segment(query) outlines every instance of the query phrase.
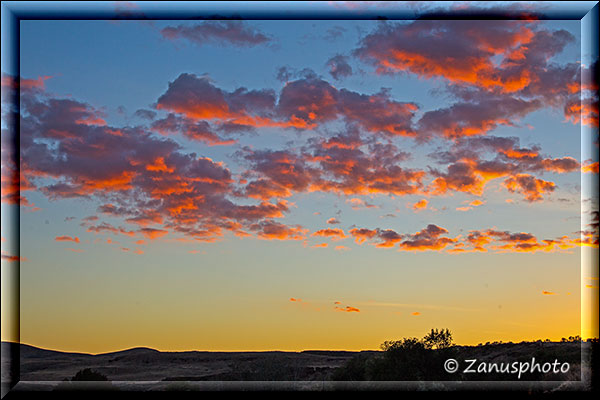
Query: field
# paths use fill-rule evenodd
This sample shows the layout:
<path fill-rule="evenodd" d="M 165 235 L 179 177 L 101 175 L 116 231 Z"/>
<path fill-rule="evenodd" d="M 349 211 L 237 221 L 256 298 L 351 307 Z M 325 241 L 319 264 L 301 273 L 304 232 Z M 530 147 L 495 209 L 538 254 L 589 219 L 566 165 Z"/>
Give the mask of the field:
<path fill-rule="evenodd" d="M 95 384 L 121 390 L 182 390 L 205 389 L 217 390 L 235 388 L 243 383 L 245 389 L 280 388 L 319 390 L 326 389 L 362 387 L 398 387 L 392 383 L 380 381 L 404 381 L 404 388 L 420 387 L 426 381 L 437 381 L 442 387 L 451 388 L 459 381 L 477 385 L 479 381 L 521 385 L 541 382 L 553 388 L 581 388 L 582 381 L 587 382 L 592 369 L 585 365 L 582 372 L 581 359 L 587 359 L 590 343 L 568 342 L 496 343 L 477 346 L 452 346 L 449 353 L 432 350 L 433 367 L 427 367 L 424 379 L 385 379 L 386 374 L 376 377 L 374 365 L 390 367 L 384 361 L 394 354 L 384 351 L 351 352 L 347 351 L 257 352 L 206 352 L 202 351 L 162 352 L 148 348 L 138 348 L 97 355 L 52 351 L 20 344 L 20 390 L 49 390 L 87 387 L 85 382 L 69 382 L 78 372 L 88 368 L 105 376 L 109 382 Z M 475 369 L 482 364 L 486 365 L 528 361 L 533 358 L 540 363 L 556 361 L 570 364 L 567 373 L 547 373 L 525 374 L 520 378 L 507 373 L 462 373 L 466 366 L 465 360 L 478 360 L 471 367 Z M 446 374 L 436 362 L 449 355 L 462 362 L 460 370 L 454 374 Z M 17 353 L 15 344 L 2 342 L 3 382 L 9 369 L 7 355 Z M 411 359 L 404 350 L 398 359 L 405 363 L 400 369 L 410 367 Z"/>

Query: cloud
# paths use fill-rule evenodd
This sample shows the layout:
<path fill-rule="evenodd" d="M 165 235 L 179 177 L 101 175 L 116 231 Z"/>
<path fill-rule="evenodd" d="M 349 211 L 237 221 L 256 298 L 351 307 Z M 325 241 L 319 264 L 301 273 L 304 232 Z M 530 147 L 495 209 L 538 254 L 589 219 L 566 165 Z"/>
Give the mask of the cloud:
<path fill-rule="evenodd" d="M 322 229 L 315 232 L 311 235 L 313 236 L 330 237 L 332 240 L 337 241 L 347 238 L 342 229 L 336 228 L 328 228 L 326 229 Z"/>
<path fill-rule="evenodd" d="M 333 41 L 343 36 L 343 35 L 346 31 L 346 29 L 341 26 L 334 26 L 328 29 L 327 28 L 326 35 L 322 38 L 328 41 Z"/>
<path fill-rule="evenodd" d="M 406 239 L 399 243 L 399 250 L 410 251 L 418 251 L 439 250 L 443 249 L 450 244 L 457 242 L 457 239 L 441 236 L 449 232 L 445 229 L 433 224 L 429 224 L 426 228 L 412 235 L 408 235 L 404 236 Z"/>
<path fill-rule="evenodd" d="M 516 176 L 512 176 L 506 179 L 503 184 L 511 193 L 518 192 L 524 194 L 525 198 L 528 202 L 533 202 L 541 200 L 544 193 L 549 193 L 555 191 L 556 185 L 552 182 L 546 181 L 527 174 L 517 174 Z"/>
<path fill-rule="evenodd" d="M 143 228 L 139 230 L 138 231 L 138 232 L 148 239 L 153 240 L 159 238 L 168 234 L 169 232 L 168 230 L 152 228 Z"/>
<path fill-rule="evenodd" d="M 431 195 L 443 195 L 452 191 L 458 191 L 480 196 L 484 193 L 485 186 L 491 179 L 504 178 L 504 187 L 513 193 L 517 192 L 522 194 L 529 202 L 542 200 L 544 195 L 555 190 L 556 184 L 537 178 L 528 172 L 542 172 L 563 173 L 576 172 L 579 168 L 579 163 L 571 157 L 554 158 L 546 157 L 540 154 L 539 147 L 523 148 L 519 146 L 518 138 L 488 136 L 486 137 L 462 138 L 454 142 L 453 146 L 446 150 L 432 154 L 431 157 L 442 163 L 447 163 L 446 172 L 430 167 L 430 173 L 434 178 L 425 192 Z M 494 159 L 482 159 L 487 154 L 495 155 Z"/>
<path fill-rule="evenodd" d="M 336 306 L 334 309 L 337 311 L 346 312 L 360 312 L 360 309 L 353 307 L 349 306 L 343 307 Z"/>
<path fill-rule="evenodd" d="M 570 172 L 578 170 L 580 166 L 578 161 L 571 157 L 562 157 L 564 158 L 546 159 L 541 160 L 541 165 L 544 170 L 549 171 L 560 173 Z"/>
<path fill-rule="evenodd" d="M 549 30 L 535 21 L 523 20 L 488 20 L 484 21 L 438 20 L 419 20 L 409 23 L 391 23 L 381 24 L 372 33 L 365 36 L 353 54 L 373 66 L 378 74 L 413 74 L 424 79 L 438 79 L 445 83 L 449 92 L 462 99 L 453 106 L 426 112 L 418 125 L 422 131 L 418 136 L 427 138 L 430 134 L 439 134 L 449 138 L 485 134 L 500 125 L 514 125 L 515 121 L 545 105 L 564 112 L 566 119 L 574 123 L 593 124 L 598 122 L 598 98 L 594 95 L 585 95 L 583 101 L 578 100 L 583 89 L 579 87 L 582 74 L 591 74 L 588 70 L 575 63 L 559 65 L 553 58 L 562 52 L 566 46 L 575 42 L 575 38 L 566 30 Z"/>
<path fill-rule="evenodd" d="M 256 224 L 250 225 L 250 230 L 256 232 L 259 238 L 269 240 L 304 240 L 308 231 L 300 226 L 289 226 L 270 220 L 266 220 Z"/>
<path fill-rule="evenodd" d="M 107 232 L 132 236 L 157 234 L 148 227 L 160 223 L 160 230 L 183 234 L 196 240 L 211 241 L 222 236 L 222 230 L 229 230 L 238 235 L 248 234 L 243 230 L 266 219 L 281 218 L 288 209 L 287 203 L 262 201 L 257 204 L 237 204 L 227 197 L 234 192 L 232 174 L 223 163 L 192 153 L 184 153 L 180 145 L 169 139 L 154 135 L 141 127 L 118 128 L 106 125 L 84 124 L 77 122 L 98 114 L 92 106 L 74 99 L 55 98 L 45 93 L 24 91 L 21 95 L 22 118 L 21 123 L 21 191 L 37 190 L 51 199 L 85 197 L 103 201 L 98 211 L 142 227 L 138 230 L 114 226 L 105 222 L 91 224 L 91 219 L 83 221 L 88 231 L 98 233 Z M 249 92 L 238 91 L 233 97 L 232 106 Z M 7 182 L 3 174 L 3 186 Z"/>
<path fill-rule="evenodd" d="M 247 22 L 234 20 L 210 20 L 190 25 L 181 24 L 176 26 L 168 26 L 162 29 L 161 33 L 164 38 L 172 40 L 179 39 L 185 39 L 195 44 L 201 45 L 208 44 L 227 44 L 239 47 L 250 47 L 265 44 L 271 42 L 272 38 L 255 28 L 249 26 Z"/>
<path fill-rule="evenodd" d="M 481 205 L 485 204 L 485 202 L 481 200 L 477 199 L 472 201 L 470 201 L 468 206 L 464 206 L 458 207 L 455 209 L 458 211 L 467 211 L 471 210 L 475 207 L 481 206 Z"/>
<path fill-rule="evenodd" d="M 513 126 L 516 120 L 522 118 L 528 114 L 541 108 L 544 104 L 537 100 L 529 101 L 510 97 L 496 98 L 487 98 L 483 97 L 474 102 L 465 102 L 457 103 L 449 107 L 425 112 L 418 123 L 419 136 L 427 138 L 432 135 L 440 135 L 449 139 L 467 136 L 483 135 L 502 125 Z"/>
<path fill-rule="evenodd" d="M 444 251 L 455 254 L 467 252 L 486 252 L 490 249 L 500 253 L 509 252 L 523 253 L 527 252 L 534 253 L 538 251 L 551 252 L 568 250 L 577 246 L 589 246 L 595 248 L 599 246 L 597 231 L 589 231 L 577 232 L 577 236 L 573 237 L 563 236 L 552 239 L 538 239 L 532 233 L 503 231 L 495 229 L 472 230 L 465 236 L 449 237 L 449 231 L 432 223 L 425 228 L 413 234 L 402 234 L 390 229 L 380 229 L 354 228 L 349 231 L 350 235 L 355 238 L 356 243 L 361 244 L 368 242 L 378 248 L 390 248 L 396 246 L 401 251 Z"/>
<path fill-rule="evenodd" d="M 355 238 L 356 243 L 360 244 L 376 236 L 377 234 L 377 230 L 373 230 L 365 228 L 354 228 L 349 231 L 351 235 Z"/>
<path fill-rule="evenodd" d="M 529 252 L 534 253 L 538 251 L 551 252 L 570 249 L 576 246 L 587 245 L 579 238 L 571 238 L 564 236 L 553 239 L 538 239 L 535 235 L 525 232 L 517 232 L 501 231 L 494 229 L 488 229 L 481 231 L 471 231 L 467 237 L 467 243 L 472 247 L 472 251 L 481 251 L 485 252 L 488 248 L 500 252 L 519 252 L 517 253 Z M 590 246 L 598 245 L 590 242 Z"/>
<path fill-rule="evenodd" d="M 542 291 L 542 294 L 545 295 L 556 295 L 556 293 L 548 291 L 544 291 L 546 290 Z"/>
<path fill-rule="evenodd" d="M 327 220 L 327 224 L 332 224 L 332 225 L 336 224 L 340 224 L 340 221 L 336 218 L 333 217 Z"/>
<path fill-rule="evenodd" d="M 356 243 L 361 244 L 365 242 L 374 239 L 378 239 L 378 242 L 372 244 L 375 246 L 382 248 L 387 248 L 392 247 L 402 239 L 403 235 L 399 234 L 391 229 L 380 229 L 378 228 L 373 230 L 365 228 L 354 228 L 350 230 L 350 234 L 354 237 Z"/>
<path fill-rule="evenodd" d="M 228 145 L 235 144 L 236 140 L 225 139 L 221 137 L 215 132 L 208 122 L 192 120 L 170 113 L 164 118 L 153 122 L 151 128 L 155 131 L 166 136 L 172 134 L 182 133 L 186 137 L 191 140 L 203 142 L 209 145 Z"/>
<path fill-rule="evenodd" d="M 422 210 L 427 208 L 428 201 L 425 199 L 421 199 L 412 205 L 413 210 L 418 211 Z"/>
<path fill-rule="evenodd" d="M 485 246 L 489 244 L 493 239 L 489 236 L 478 231 L 470 231 L 466 239 L 468 243 L 472 246 L 474 251 L 488 252 Z"/>
<path fill-rule="evenodd" d="M 532 82 L 536 82 L 553 55 L 560 53 L 567 44 L 574 41 L 574 37 L 564 30 L 550 31 L 536 28 L 535 22 L 525 21 L 494 20 L 490 21 L 430 20 L 423 20 L 405 24 L 382 24 L 372 33 L 363 38 L 361 45 L 355 52 L 357 56 L 374 65 L 379 73 L 408 72 L 427 79 L 440 77 L 455 85 L 469 85 L 495 92 L 506 93 L 513 93 L 527 89 Z M 500 56 L 500 62 L 494 62 Z"/>
<path fill-rule="evenodd" d="M 591 161 L 593 160 L 586 160 L 586 161 L 581 167 L 581 172 L 586 173 L 593 173 L 598 174 L 599 172 L 599 163 L 598 161 L 594 162 Z"/>
<path fill-rule="evenodd" d="M 80 241 L 78 237 L 72 237 L 68 236 L 64 235 L 66 236 L 59 236 L 55 237 L 55 241 L 70 241 L 78 243 L 80 243 Z"/>
<path fill-rule="evenodd" d="M 218 88 L 205 76 L 183 73 L 170 83 L 166 92 L 160 96 L 156 104 L 156 108 L 178 114 L 195 121 L 202 120 L 222 125 L 258 128 L 273 127 L 279 128 L 314 129 L 327 122 L 342 119 L 358 125 L 369 132 L 394 136 L 412 136 L 417 135 L 412 126 L 412 119 L 418 108 L 416 104 L 396 101 L 390 97 L 389 91 L 385 90 L 369 95 L 343 89 L 337 89 L 329 83 L 315 76 L 310 76 L 287 82 L 278 95 L 272 90 L 249 90 L 243 87 L 230 92 Z M 208 128 L 204 125 L 203 132 L 205 137 Z"/>
<path fill-rule="evenodd" d="M 352 127 L 344 133 L 327 139 L 309 139 L 309 145 L 296 152 L 285 150 L 274 151 L 268 150 L 252 150 L 247 148 L 238 153 L 239 157 L 250 162 L 249 169 L 244 173 L 245 177 L 254 178 L 245 188 L 245 195 L 252 197 L 266 199 L 291 196 L 295 192 L 308 192 L 321 191 L 352 195 L 381 193 L 406 194 L 418 192 L 422 184 L 421 182 L 425 175 L 424 171 L 406 169 L 398 166 L 397 162 L 405 159 L 409 156 L 392 144 L 384 144 L 378 143 L 364 144 L 361 140 L 357 129 Z M 352 208 L 375 207 L 361 199 L 349 199 Z M 364 145 L 369 149 L 360 149 Z"/>
<path fill-rule="evenodd" d="M 348 57 L 338 54 L 328 60 L 326 65 L 329 69 L 329 73 L 335 80 L 339 80 L 345 77 L 352 76 L 353 72 L 352 68 L 348 62 Z"/>
<path fill-rule="evenodd" d="M 159 98 L 155 108 L 161 112 L 141 113 L 137 116 L 153 121 L 146 127 L 116 127 L 105 123 L 103 111 L 73 98 L 57 98 L 43 90 L 43 84 L 33 84 L 21 93 L 21 175 L 2 175 L 3 195 L 9 187 L 13 202 L 29 203 L 17 193 L 36 190 L 51 199 L 86 197 L 100 202 L 99 213 L 119 219 L 114 226 L 104 222 L 84 225 L 91 232 L 153 237 L 167 232 L 202 241 L 219 240 L 227 230 L 239 236 L 301 240 L 310 232 L 299 225 L 288 225 L 274 221 L 289 212 L 290 203 L 282 199 L 298 193 L 324 192 L 347 196 L 346 200 L 353 208 L 376 207 L 356 195 L 447 195 L 455 190 L 481 196 L 488 180 L 503 178 L 507 190 L 520 193 L 529 201 L 537 201 L 554 190 L 555 184 L 535 177 L 533 173 L 567 173 L 580 169 L 578 162 L 570 157 L 553 158 L 541 154 L 539 147 L 524 148 L 513 138 L 481 136 L 489 131 L 481 121 L 494 121 L 488 126 L 510 125 L 519 113 L 537 105 L 533 93 L 515 101 L 497 88 L 486 94 L 455 89 L 459 103 L 445 109 L 422 113 L 423 117 L 415 124 L 414 117 L 419 110 L 416 104 L 394 100 L 387 88 L 370 95 L 339 88 L 313 74 L 287 81 L 281 90 L 221 89 L 207 77 L 190 74 L 180 74 Z M 343 122 L 346 126 L 338 133 L 318 130 L 302 146 L 270 151 L 244 147 L 235 154 L 235 159 L 247 168 L 240 174 L 234 173 L 223 163 L 186 150 L 170 136 L 179 134 L 207 145 L 236 143 L 228 138 L 231 128 L 263 127 L 292 128 L 297 131 L 320 128 L 329 121 Z M 417 137 L 427 130 L 453 140 L 436 159 L 447 164 L 446 170 L 408 169 L 401 164 L 412 156 L 389 139 L 394 136 Z M 372 237 L 349 233 L 358 241 L 372 240 L 376 247 L 410 247 L 412 241 L 428 239 L 424 233 L 404 234 L 376 228 Z M 450 246 L 453 238 L 429 237 L 431 248 Z M 461 121 L 453 134 L 441 132 L 445 119 Z M 476 107 L 479 100 L 494 112 L 488 116 Z M 477 134 L 468 130 L 485 127 Z M 432 177 L 432 182 L 426 186 L 424 180 Z M 137 225 L 132 228 L 121 223 Z"/>
<path fill-rule="evenodd" d="M 260 176 L 260 179 L 251 181 L 245 188 L 245 194 L 251 197 L 263 199 L 269 199 L 273 197 L 287 197 L 291 195 L 293 191 L 300 192 L 313 190 L 314 180 L 320 174 L 315 168 L 308 165 L 305 159 L 301 156 L 285 150 L 279 151 L 266 150 L 258 151 L 252 151 L 246 148 L 246 152 L 242 154 L 243 158 L 251 163 L 251 169 L 245 174 Z"/>
<path fill-rule="evenodd" d="M 40 76 L 36 79 L 29 79 L 21 77 L 16 77 L 6 74 L 2 74 L 1 81 L 1 85 L 4 89 L 9 90 L 9 89 L 16 90 L 25 90 L 27 91 L 35 89 L 45 89 L 45 81 L 53 77 L 51 76 Z"/>
<path fill-rule="evenodd" d="M 1 258 L 3 261 L 10 262 L 25 262 L 29 260 L 25 257 L 23 257 L 7 254 L 9 253 L 2 252 L 1 254 Z"/>
<path fill-rule="evenodd" d="M 253 127 L 292 127 L 305 128 L 307 124 L 296 119 L 286 120 L 273 120 L 276 98 L 274 91 L 270 90 L 248 90 L 242 87 L 230 92 L 225 91 L 215 86 L 208 77 L 186 73 L 182 73 L 174 81 L 169 83 L 167 91 L 159 97 L 155 107 L 159 110 L 164 110 L 183 115 L 187 118 L 196 121 L 200 120 L 211 121 L 215 123 Z M 208 129 L 206 125 L 199 125 L 202 130 Z M 177 122 L 173 116 L 173 123 Z M 170 121 L 164 121 L 167 125 Z M 201 132 L 206 136 L 207 132 Z"/>
<path fill-rule="evenodd" d="M 398 162 L 406 159 L 408 155 L 392 144 L 371 144 L 362 149 L 361 143 L 357 130 L 350 128 L 346 133 L 338 135 L 326 141 L 314 141 L 311 145 L 311 160 L 317 162 L 324 176 L 318 183 L 319 190 L 330 191 L 351 195 L 363 195 L 381 193 L 402 195 L 407 194 L 414 194 L 420 190 L 425 175 L 424 171 L 399 167 Z M 357 198 L 349 200 L 354 208 L 368 206 L 362 199 Z"/>
<path fill-rule="evenodd" d="M 139 109 L 135 111 L 134 116 L 143 119 L 150 121 L 154 120 L 157 114 L 155 111 L 143 109 Z"/>
<path fill-rule="evenodd" d="M 377 237 L 381 240 L 374 245 L 377 247 L 392 247 L 396 245 L 400 241 L 401 241 L 404 236 L 390 229 L 382 230 L 378 229 Z"/>

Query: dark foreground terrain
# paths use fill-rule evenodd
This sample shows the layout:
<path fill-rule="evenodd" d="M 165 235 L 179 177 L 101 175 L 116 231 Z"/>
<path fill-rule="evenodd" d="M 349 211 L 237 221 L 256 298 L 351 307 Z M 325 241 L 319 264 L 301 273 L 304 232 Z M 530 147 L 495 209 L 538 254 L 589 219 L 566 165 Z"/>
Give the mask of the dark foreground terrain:
<path fill-rule="evenodd" d="M 58 381 L 72 377 L 79 371 L 85 368 L 89 368 L 102 374 L 112 381 L 189 381 L 276 380 L 327 380 L 336 369 L 343 365 L 357 353 L 338 351 L 268 352 L 207 352 L 199 351 L 177 352 L 162 352 L 148 348 L 135 348 L 117 352 L 94 355 L 75 353 L 66 353 L 41 349 L 22 344 L 20 348 L 20 378 L 25 381 Z"/>
<path fill-rule="evenodd" d="M 415 350 L 407 347 L 406 343 L 380 351 L 347 352 L 343 351 L 265 352 L 162 352 L 148 348 L 137 348 L 116 352 L 96 355 L 50 351 L 26 345 L 2 342 L 2 379 L 6 383 L 6 375 L 10 372 L 8 356 L 20 353 L 19 377 L 21 390 L 49 390 L 75 388 L 81 383 L 74 379 L 77 373 L 89 368 L 110 382 L 105 382 L 114 390 L 183 390 L 197 388 L 226 389 L 236 382 L 252 382 L 264 386 L 264 382 L 290 381 L 308 385 L 307 389 L 332 388 L 334 381 L 347 388 L 350 382 L 371 382 L 410 381 L 414 383 L 429 381 L 465 382 L 484 381 L 505 382 L 554 382 L 553 388 L 566 387 L 577 390 L 589 390 L 592 368 L 588 361 L 592 346 L 589 342 L 538 342 L 488 344 L 477 346 L 454 346 L 445 349 Z M 466 361 L 476 359 L 471 368 L 476 370 L 483 363 L 488 369 L 491 364 L 501 365 L 516 362 L 531 362 L 533 357 L 540 366 L 547 362 L 568 363 L 568 371 L 558 373 L 538 371 L 525 373 L 519 378 L 516 373 L 492 371 L 465 373 Z M 446 358 L 456 359 L 460 366 L 455 373 L 447 373 L 443 368 Z"/>

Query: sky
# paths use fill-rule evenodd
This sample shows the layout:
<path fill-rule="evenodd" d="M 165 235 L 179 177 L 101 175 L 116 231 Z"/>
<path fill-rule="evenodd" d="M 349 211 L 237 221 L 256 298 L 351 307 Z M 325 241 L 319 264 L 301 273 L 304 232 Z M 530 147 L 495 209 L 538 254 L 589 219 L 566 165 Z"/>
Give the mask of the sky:
<path fill-rule="evenodd" d="M 10 152 L 4 141 L 11 127 L 3 122 L 2 211 L 20 208 L 20 255 L 9 253 L 11 237 L 2 235 L 2 266 L 20 261 L 20 342 L 45 348 L 96 353 L 141 346 L 164 350 L 376 350 L 383 341 L 422 336 L 432 328 L 449 328 L 460 345 L 598 335 L 582 321 L 582 300 L 598 295 L 598 271 L 581 270 L 582 251 L 598 251 L 598 200 L 582 190 L 582 179 L 598 175 L 598 155 L 582 146 L 582 130 L 598 125 L 598 102 L 586 80 L 596 65 L 582 62 L 580 20 L 411 21 L 293 20 L 153 20 L 23 20 L 20 24 L 20 77 L 2 71 L 2 94 L 20 89 L 20 156 Z"/>

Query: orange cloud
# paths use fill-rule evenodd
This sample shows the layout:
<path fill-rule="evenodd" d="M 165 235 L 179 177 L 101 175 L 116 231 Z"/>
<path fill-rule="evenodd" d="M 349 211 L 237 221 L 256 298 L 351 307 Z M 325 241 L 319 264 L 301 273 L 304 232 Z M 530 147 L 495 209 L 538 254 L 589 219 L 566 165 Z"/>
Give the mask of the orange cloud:
<path fill-rule="evenodd" d="M 544 159 L 540 161 L 541 167 L 545 170 L 550 171 L 558 173 L 563 173 L 575 171 L 580 168 L 579 164 L 574 158 L 570 157 L 565 157 L 561 158 L 549 159 L 551 158 Z"/>
<path fill-rule="evenodd" d="M 421 199 L 412 205 L 413 210 L 418 211 L 426 208 L 427 207 L 428 201 L 425 199 Z"/>
<path fill-rule="evenodd" d="M 557 186 L 552 182 L 546 181 L 527 174 L 517 174 L 506 179 L 502 184 L 512 193 L 519 192 L 525 195 L 525 199 L 530 202 L 533 202 L 541 200 L 544 193 L 553 192 Z"/>
<path fill-rule="evenodd" d="M 357 308 L 349 306 L 343 307 L 337 307 L 337 305 L 334 309 L 337 311 L 348 312 L 359 312 L 361 311 Z"/>
<path fill-rule="evenodd" d="M 577 95 L 574 99 L 565 105 L 564 110 L 566 120 L 576 124 L 580 124 L 593 127 L 597 127 L 599 122 L 599 103 L 597 97 L 586 97 L 581 99 Z"/>
<path fill-rule="evenodd" d="M 104 223 L 104 222 L 99 225 L 93 226 L 89 226 L 87 230 L 89 232 L 99 233 L 108 232 L 116 234 L 120 234 L 132 237 L 136 235 L 134 231 L 128 231 L 121 227 L 117 228 L 107 223 Z"/>
<path fill-rule="evenodd" d="M 81 242 L 80 241 L 78 237 L 72 237 L 68 236 L 64 235 L 66 236 L 59 236 L 55 237 L 55 241 L 72 241 L 77 243 Z"/>
<path fill-rule="evenodd" d="M 441 236 L 449 232 L 445 229 L 437 226 L 433 224 L 429 224 L 426 228 L 412 235 L 406 235 L 406 240 L 403 240 L 399 245 L 399 250 L 412 251 L 417 251 L 440 250 L 453 243 L 457 243 L 457 239 L 454 239 Z"/>
<path fill-rule="evenodd" d="M 21 257 L 13 255 L 8 254 L 4 252 L 1 253 L 1 258 L 3 261 L 10 262 L 24 262 L 28 261 L 26 257 Z"/>
<path fill-rule="evenodd" d="M 137 231 L 147 238 L 151 240 L 153 240 L 159 238 L 168 234 L 170 232 L 167 230 L 152 228 L 143 228 Z"/>
<path fill-rule="evenodd" d="M 256 232 L 259 238 L 267 240 L 304 240 L 309 229 L 305 229 L 298 225 L 294 226 L 289 226 L 275 222 L 271 220 L 266 220 L 259 223 L 251 225 L 250 229 Z"/>
<path fill-rule="evenodd" d="M 485 204 L 485 202 L 477 199 L 472 201 L 471 201 L 468 206 L 464 206 L 458 207 L 455 209 L 458 211 L 468 211 L 473 209 L 473 207 L 477 207 L 481 205 Z"/>
<path fill-rule="evenodd" d="M 375 208 L 376 206 L 372 204 L 366 202 L 362 199 L 358 198 L 351 198 L 346 200 L 346 203 L 349 203 L 353 209 L 368 208 Z"/>
<path fill-rule="evenodd" d="M 322 229 L 317 231 L 312 234 L 312 236 L 316 236 L 329 237 L 333 240 L 336 241 L 342 240 L 348 237 L 344 233 L 342 229 L 336 228 L 325 228 L 327 229 Z"/>
<path fill-rule="evenodd" d="M 172 167 L 168 167 L 165 163 L 164 157 L 157 157 L 152 164 L 147 164 L 145 168 L 146 168 L 147 171 L 164 172 L 172 173 L 175 169 Z"/>
<path fill-rule="evenodd" d="M 592 162 L 592 160 L 587 160 L 581 167 L 581 171 L 584 173 L 593 173 L 598 174 L 599 172 L 599 163 L 597 160 L 596 162 Z"/>
<path fill-rule="evenodd" d="M 355 238 L 356 243 L 360 244 L 366 241 L 367 240 L 372 238 L 377 235 L 377 231 L 376 230 L 372 230 L 365 228 L 354 228 L 349 231 L 351 235 Z"/>
<path fill-rule="evenodd" d="M 542 291 L 542 294 L 547 295 L 556 295 L 556 293 L 548 291 Z"/>
<path fill-rule="evenodd" d="M 472 207 L 457 207 L 456 210 L 459 211 L 468 211 L 472 209 Z"/>
<path fill-rule="evenodd" d="M 1 84 L 4 88 L 9 89 L 9 88 L 14 90 L 19 89 L 25 90 L 36 89 L 44 89 L 45 85 L 45 81 L 53 77 L 51 76 L 40 76 L 36 79 L 16 78 L 9 75 L 3 74 L 1 78 Z"/>

